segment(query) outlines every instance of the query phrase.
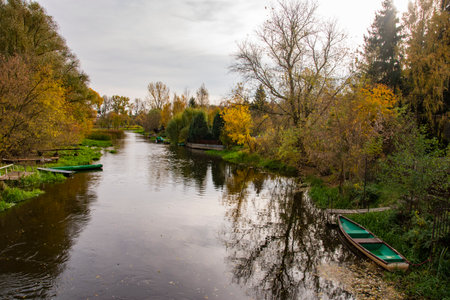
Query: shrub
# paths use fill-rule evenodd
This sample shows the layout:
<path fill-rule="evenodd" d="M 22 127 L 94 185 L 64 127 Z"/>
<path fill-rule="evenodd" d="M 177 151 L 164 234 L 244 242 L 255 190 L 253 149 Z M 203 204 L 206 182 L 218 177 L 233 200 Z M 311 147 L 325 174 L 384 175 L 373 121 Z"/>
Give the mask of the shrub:
<path fill-rule="evenodd" d="M 177 144 L 184 141 L 184 140 L 181 136 L 181 132 L 185 126 L 184 122 L 183 121 L 183 117 L 181 113 L 175 116 L 169 121 L 166 129 L 166 133 L 169 138 L 173 144 Z"/>
<path fill-rule="evenodd" d="M 195 141 L 211 139 L 211 134 L 210 134 L 206 119 L 206 115 L 205 113 L 201 111 L 201 112 L 195 114 L 195 115 L 189 127 L 188 140 L 190 142 L 195 142 Z"/>
<path fill-rule="evenodd" d="M 216 140 L 219 140 L 224 126 L 224 121 L 220 113 L 217 113 L 214 117 L 213 122 L 212 131 L 211 129 L 212 138 Z"/>

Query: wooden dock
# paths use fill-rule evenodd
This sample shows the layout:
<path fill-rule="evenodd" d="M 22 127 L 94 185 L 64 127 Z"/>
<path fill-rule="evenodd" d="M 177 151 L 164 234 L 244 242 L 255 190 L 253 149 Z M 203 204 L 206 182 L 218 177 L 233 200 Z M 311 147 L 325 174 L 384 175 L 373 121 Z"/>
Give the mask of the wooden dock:
<path fill-rule="evenodd" d="M 32 175 L 34 172 L 25 172 L 11 171 L 13 172 L 9 172 L 1 176 L 0 177 L 0 181 L 16 181 L 21 179 L 22 178 Z"/>
<path fill-rule="evenodd" d="M 331 214 L 358 214 L 372 212 L 380 212 L 384 211 L 389 210 L 392 208 L 390 207 L 380 207 L 382 208 L 356 209 L 326 209 L 326 213 Z"/>
<path fill-rule="evenodd" d="M 62 170 L 50 168 L 36 168 L 40 171 L 55 173 L 62 174 L 65 176 L 70 176 L 74 174 L 76 172 L 72 171 Z"/>
<path fill-rule="evenodd" d="M 3 158 L 2 161 L 8 163 L 24 164 L 35 163 L 44 163 L 56 161 L 60 158 L 58 157 L 36 157 L 32 158 Z"/>
<path fill-rule="evenodd" d="M 223 150 L 226 148 L 222 145 L 212 144 L 206 144 L 190 143 L 186 143 L 186 147 L 194 149 L 209 150 Z"/>

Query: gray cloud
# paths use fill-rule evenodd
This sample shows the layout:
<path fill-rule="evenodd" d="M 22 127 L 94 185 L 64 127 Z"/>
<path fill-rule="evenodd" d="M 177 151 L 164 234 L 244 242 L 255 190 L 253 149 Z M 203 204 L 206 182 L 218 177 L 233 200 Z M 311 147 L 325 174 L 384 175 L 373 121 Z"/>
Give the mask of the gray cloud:
<path fill-rule="evenodd" d="M 37 0 L 59 24 L 61 35 L 66 38 L 68 45 L 80 60 L 82 68 L 91 78 L 91 86 L 101 94 L 118 94 L 133 97 L 146 97 L 146 87 L 149 82 L 159 80 L 164 82 L 174 91 L 180 93 L 187 87 L 193 92 L 204 82 L 211 95 L 217 99 L 228 94 L 229 90 L 239 79 L 237 75 L 228 73 L 228 67 L 232 60 L 231 54 L 236 50 L 236 42 L 245 39 L 247 35 L 252 35 L 257 26 L 263 22 L 267 15 L 265 7 L 269 5 L 269 0 L 97 0 Z M 381 7 L 378 2 L 367 8 L 367 1 L 353 0 L 338 1 L 332 0 L 320 0 L 325 15 L 337 17 L 339 21 L 343 19 L 348 30 L 360 39 L 372 21 L 375 9 Z M 350 13 L 351 17 L 341 15 Z"/>

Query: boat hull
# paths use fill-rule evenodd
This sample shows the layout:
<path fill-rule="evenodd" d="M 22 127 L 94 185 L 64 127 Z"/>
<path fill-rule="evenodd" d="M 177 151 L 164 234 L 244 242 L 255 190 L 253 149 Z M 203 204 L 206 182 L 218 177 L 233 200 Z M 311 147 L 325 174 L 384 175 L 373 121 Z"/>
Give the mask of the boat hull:
<path fill-rule="evenodd" d="M 375 263 L 389 271 L 402 270 L 406 270 L 409 268 L 409 264 L 406 258 L 401 255 L 400 253 L 383 241 L 379 239 L 372 233 L 363 227 L 347 218 L 342 216 L 338 216 L 338 221 L 340 230 L 346 239 L 356 248 Z"/>
<path fill-rule="evenodd" d="M 84 171 L 97 170 L 102 169 L 103 165 L 101 164 L 97 164 L 95 165 L 86 165 L 70 166 L 66 166 L 52 167 L 52 169 L 62 170 L 71 171 Z"/>

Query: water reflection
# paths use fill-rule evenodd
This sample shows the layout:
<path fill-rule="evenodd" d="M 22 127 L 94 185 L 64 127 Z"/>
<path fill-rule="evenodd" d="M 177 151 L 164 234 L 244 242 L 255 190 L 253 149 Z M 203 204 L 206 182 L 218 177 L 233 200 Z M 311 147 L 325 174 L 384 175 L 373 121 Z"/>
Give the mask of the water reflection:
<path fill-rule="evenodd" d="M 200 150 L 190 150 L 183 147 L 171 147 L 167 153 L 167 161 L 170 161 L 169 166 L 170 174 L 175 182 L 183 183 L 187 187 L 194 185 L 199 195 L 205 195 L 205 189 L 212 183 L 216 190 L 222 189 L 225 183 L 226 177 L 229 171 L 229 165 L 220 158 L 211 156 Z M 210 174 L 212 178 L 208 181 L 208 175 Z"/>
<path fill-rule="evenodd" d="M 233 281 L 243 286 L 249 287 L 253 295 L 259 299 L 330 299 L 347 299 L 352 297 L 329 282 L 321 279 L 316 274 L 316 268 L 319 264 L 331 261 L 341 261 L 346 259 L 347 253 L 337 241 L 335 232 L 326 227 L 324 218 L 320 211 L 311 206 L 301 192 L 295 192 L 296 186 L 294 180 L 261 173 L 251 169 L 236 169 L 232 171 L 233 176 L 229 177 L 226 183 L 226 189 L 223 195 L 223 203 L 227 208 L 227 216 L 231 225 L 223 230 L 221 236 L 227 250 L 227 260 L 233 272 Z M 266 187 L 262 193 L 262 186 Z"/>
<path fill-rule="evenodd" d="M 75 299 L 97 298 L 108 299 L 245 299 L 346 299 L 351 297 L 332 283 L 316 275 L 316 266 L 322 263 L 343 261 L 349 257 L 335 236 L 335 232 L 326 227 L 324 218 L 296 189 L 295 179 L 262 172 L 257 169 L 240 167 L 206 155 L 202 152 L 153 144 L 134 134 L 127 134 L 123 145 L 116 154 L 108 154 L 102 157 L 104 172 L 78 174 L 64 183 L 46 187 L 46 194 L 0 215 L 0 298 L 42 298 Z"/>
<path fill-rule="evenodd" d="M 48 298 L 55 295 L 47 294 L 55 280 L 64 268 L 69 255 L 69 251 L 74 241 L 89 219 L 89 204 L 96 199 L 95 194 L 90 191 L 88 183 L 95 181 L 95 174 L 84 173 L 76 176 L 61 184 L 50 185 L 45 188 L 46 194 L 27 202 L 0 215 L 0 296 L 7 298 L 39 298 Z"/>

